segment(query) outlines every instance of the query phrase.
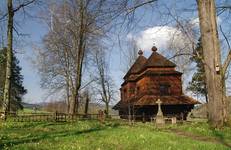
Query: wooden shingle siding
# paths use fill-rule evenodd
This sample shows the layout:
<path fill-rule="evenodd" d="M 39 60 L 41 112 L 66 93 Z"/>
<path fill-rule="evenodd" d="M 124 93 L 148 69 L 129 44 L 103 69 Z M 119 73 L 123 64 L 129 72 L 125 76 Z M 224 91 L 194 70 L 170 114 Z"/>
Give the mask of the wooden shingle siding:
<path fill-rule="evenodd" d="M 119 115 L 124 115 L 128 114 L 128 108 L 132 105 L 135 110 L 136 115 L 142 115 L 145 113 L 150 115 L 154 115 L 157 110 L 156 103 L 157 99 L 160 99 L 164 108 L 163 111 L 164 114 L 169 114 L 179 116 L 179 113 L 183 114 L 185 119 L 185 115 L 192 109 L 195 104 L 199 104 L 199 102 L 194 99 L 184 95 L 182 92 L 182 83 L 181 79 L 182 73 L 175 70 L 176 65 L 172 62 L 160 54 L 156 52 L 157 50 L 156 48 L 152 48 L 153 52 L 147 60 L 140 51 L 139 56 L 135 62 L 124 77 L 124 81 L 121 87 L 121 100 L 112 108 L 119 110 Z"/>

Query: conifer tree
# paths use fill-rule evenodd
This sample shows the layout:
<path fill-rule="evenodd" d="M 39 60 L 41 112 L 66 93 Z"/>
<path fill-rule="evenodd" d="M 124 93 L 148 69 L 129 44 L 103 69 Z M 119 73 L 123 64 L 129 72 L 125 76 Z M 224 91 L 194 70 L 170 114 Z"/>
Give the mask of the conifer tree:
<path fill-rule="evenodd" d="M 191 61 L 196 63 L 196 71 L 193 75 L 192 80 L 193 81 L 189 82 L 189 87 L 188 85 L 187 90 L 189 90 L 193 92 L 194 94 L 199 95 L 205 97 L 206 103 L 208 102 L 207 93 L 207 91 L 205 79 L 205 71 L 202 59 L 203 59 L 203 51 L 201 43 L 201 37 L 199 40 L 193 56 L 191 58 L 190 57 Z"/>
<path fill-rule="evenodd" d="M 11 80 L 10 99 L 10 103 L 9 110 L 12 111 L 17 111 L 18 109 L 22 109 L 23 107 L 21 103 L 22 103 L 22 96 L 26 94 L 27 90 L 24 88 L 23 83 L 23 77 L 21 74 L 21 68 L 19 65 L 19 61 L 13 54 L 12 63 L 12 75 Z M 6 68 L 6 48 L 2 48 L 4 49 L 0 50 L 0 102 L 1 100 L 0 106 L 2 106 L 3 102 L 3 91 L 5 78 Z"/>

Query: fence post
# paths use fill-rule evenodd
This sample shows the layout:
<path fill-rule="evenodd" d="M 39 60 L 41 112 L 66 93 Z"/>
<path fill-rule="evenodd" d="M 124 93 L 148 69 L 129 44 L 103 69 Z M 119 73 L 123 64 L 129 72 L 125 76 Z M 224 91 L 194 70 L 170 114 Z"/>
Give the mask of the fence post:
<path fill-rule="evenodd" d="M 56 123 L 57 119 L 57 111 L 55 111 L 54 116 L 54 120 Z"/>
<path fill-rule="evenodd" d="M 4 121 L 8 120 L 7 119 L 7 111 L 4 111 Z"/>
<path fill-rule="evenodd" d="M 142 116 L 142 122 L 145 123 L 145 113 L 143 111 Z"/>
<path fill-rule="evenodd" d="M 101 110 L 99 110 L 98 113 L 99 118 L 98 118 L 101 123 L 105 122 L 104 121 L 104 112 Z"/>

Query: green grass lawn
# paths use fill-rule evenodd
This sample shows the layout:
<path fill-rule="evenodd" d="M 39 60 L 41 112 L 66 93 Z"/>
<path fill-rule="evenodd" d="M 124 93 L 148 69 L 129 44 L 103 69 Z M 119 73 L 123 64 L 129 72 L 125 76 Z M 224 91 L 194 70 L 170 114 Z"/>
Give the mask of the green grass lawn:
<path fill-rule="evenodd" d="M 222 130 L 216 130 L 210 129 L 206 123 L 188 123 L 181 125 L 170 125 L 160 129 L 155 127 L 153 124 L 149 123 L 144 124 L 140 123 L 130 126 L 125 123 L 114 121 L 109 121 L 101 124 L 97 121 L 79 121 L 72 123 L 44 123 L 40 122 L 34 123 L 25 122 L 23 123 L 5 122 L 0 123 L 0 150 L 8 149 L 13 150 L 66 150 L 84 149 L 91 150 L 108 150 L 112 149 L 125 150 L 176 150 L 214 150 L 231 149 L 227 146 L 231 141 L 231 128 L 226 128 Z"/>

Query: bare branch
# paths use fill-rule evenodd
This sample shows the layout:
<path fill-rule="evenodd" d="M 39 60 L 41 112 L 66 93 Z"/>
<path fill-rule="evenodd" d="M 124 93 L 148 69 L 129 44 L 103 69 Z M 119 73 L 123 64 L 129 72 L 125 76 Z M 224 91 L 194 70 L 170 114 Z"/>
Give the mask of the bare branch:
<path fill-rule="evenodd" d="M 194 54 L 190 53 L 178 53 L 172 56 L 173 57 L 168 58 L 169 60 L 179 56 L 196 56 Z"/>
<path fill-rule="evenodd" d="M 17 12 L 18 11 L 22 8 L 25 9 L 23 8 L 31 4 L 37 0 L 32 0 L 30 1 L 29 1 L 25 3 L 23 3 L 16 7 L 13 11 L 13 13 Z M 8 13 L 5 13 L 0 19 L 1 20 L 8 16 Z"/>
<path fill-rule="evenodd" d="M 91 84 L 91 83 L 96 81 L 96 79 L 93 79 L 87 83 L 80 88 L 79 90 L 81 90 L 85 88 Z"/>
<path fill-rule="evenodd" d="M 230 44 L 227 37 L 223 31 L 221 24 L 219 27 L 220 27 L 220 30 L 225 39 L 226 42 L 228 46 L 228 49 L 231 49 Z"/>
<path fill-rule="evenodd" d="M 14 13 L 18 11 L 22 8 L 25 9 L 23 8 L 31 4 L 37 0 L 32 0 L 30 1 L 29 1 L 25 3 L 20 4 L 18 7 L 13 10 Z"/>
<path fill-rule="evenodd" d="M 226 72 L 231 61 L 231 49 L 229 49 L 229 52 L 223 65 L 223 72 L 225 75 L 225 71 Z"/>
<path fill-rule="evenodd" d="M 146 1 L 142 3 L 136 5 L 132 7 L 127 9 L 127 14 L 131 13 L 132 12 L 136 9 L 147 4 L 150 4 L 157 1 L 158 0 L 150 0 Z"/>
<path fill-rule="evenodd" d="M 229 49 L 229 52 L 223 65 L 223 76 L 225 74 L 229 65 L 231 61 L 231 49 L 230 44 L 227 37 L 223 31 L 222 28 L 221 24 L 220 26 L 220 30 L 222 34 L 224 37 Z"/>

